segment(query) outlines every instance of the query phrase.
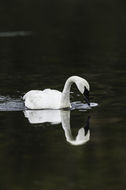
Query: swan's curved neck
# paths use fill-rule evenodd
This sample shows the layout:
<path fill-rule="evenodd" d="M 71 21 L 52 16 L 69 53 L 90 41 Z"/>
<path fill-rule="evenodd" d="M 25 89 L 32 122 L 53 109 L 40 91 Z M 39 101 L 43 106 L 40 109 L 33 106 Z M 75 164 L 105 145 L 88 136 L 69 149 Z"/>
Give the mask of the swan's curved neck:
<path fill-rule="evenodd" d="M 63 92 L 62 90 L 61 103 L 61 107 L 64 108 L 72 106 L 70 104 L 70 90 L 71 86 L 74 82 L 74 81 L 71 76 L 70 79 L 69 77 L 64 86 Z"/>
<path fill-rule="evenodd" d="M 73 141 L 74 139 L 72 135 L 71 129 L 70 126 L 70 110 L 66 111 L 62 111 L 60 112 L 61 116 L 62 127 L 65 133 L 66 140 L 69 142 Z"/>

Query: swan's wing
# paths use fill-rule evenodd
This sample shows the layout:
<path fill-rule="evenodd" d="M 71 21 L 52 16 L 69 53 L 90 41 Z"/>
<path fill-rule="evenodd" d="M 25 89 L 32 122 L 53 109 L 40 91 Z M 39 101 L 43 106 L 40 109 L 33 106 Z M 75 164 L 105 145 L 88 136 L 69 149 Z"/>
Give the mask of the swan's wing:
<path fill-rule="evenodd" d="M 53 109 L 58 109 L 60 106 L 61 95 L 62 93 L 56 90 L 46 89 L 42 91 L 38 90 L 32 90 L 25 94 L 23 98 L 25 101 L 25 106 L 31 109 L 48 109 L 46 108 Z"/>
<path fill-rule="evenodd" d="M 36 95 L 42 94 L 40 93 L 43 91 L 39 90 L 30 90 L 30 91 L 26 93 L 23 97 L 23 100 L 27 100 L 26 99 Z"/>
<path fill-rule="evenodd" d="M 42 100 L 43 100 L 43 95 L 42 91 L 36 90 L 32 90 L 28 92 L 23 96 L 23 100 L 25 100 L 25 105 L 27 108 L 34 109 L 40 109 L 40 105 Z"/>

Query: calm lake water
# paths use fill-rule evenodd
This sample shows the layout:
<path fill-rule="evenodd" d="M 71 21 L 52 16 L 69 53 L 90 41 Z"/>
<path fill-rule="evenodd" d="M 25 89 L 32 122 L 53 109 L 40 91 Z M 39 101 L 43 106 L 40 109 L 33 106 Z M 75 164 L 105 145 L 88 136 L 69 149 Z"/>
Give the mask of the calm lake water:
<path fill-rule="evenodd" d="M 126 101 L 125 95 L 126 91 L 125 85 L 126 81 L 126 20 L 125 1 L 85 0 L 68 0 L 61 1 L 57 0 L 15 1 L 0 3 L 0 106 L 0 190 L 38 190 L 42 189 L 51 190 L 90 190 L 94 189 L 113 190 L 125 189 L 126 183 L 126 111 L 125 107 Z M 91 86 L 90 99 L 91 103 L 97 103 L 97 106 L 85 110 L 81 108 L 56 112 L 36 111 L 32 112 L 28 111 L 24 111 L 24 105 L 21 98 L 26 92 L 32 89 L 41 89 L 50 88 L 62 90 L 66 79 L 72 75 L 77 75 L 87 79 Z M 71 90 L 71 101 L 82 105 L 83 98 L 74 86 Z M 84 142 L 77 146 L 77 141 L 79 137 L 83 141 L 84 129 L 86 134 Z"/>

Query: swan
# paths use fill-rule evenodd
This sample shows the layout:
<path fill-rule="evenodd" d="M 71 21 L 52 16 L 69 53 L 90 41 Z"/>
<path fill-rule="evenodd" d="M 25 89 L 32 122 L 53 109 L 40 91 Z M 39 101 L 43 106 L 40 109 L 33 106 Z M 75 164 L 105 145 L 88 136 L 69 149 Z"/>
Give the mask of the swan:
<path fill-rule="evenodd" d="M 70 120 L 70 110 L 36 110 L 25 110 L 24 112 L 24 116 L 28 119 L 29 123 L 34 124 L 46 123 L 50 123 L 51 125 L 60 124 L 61 122 L 62 128 L 64 131 L 65 137 L 67 142 L 72 145 L 75 146 L 81 145 L 84 144 L 90 140 L 90 136 L 89 121 L 90 118 L 88 117 L 85 127 L 81 127 L 78 131 L 78 132 L 75 138 L 73 136 L 71 131 Z"/>
<path fill-rule="evenodd" d="M 23 98 L 25 104 L 25 108 L 26 107 L 30 109 L 58 109 L 69 108 L 71 107 L 70 100 L 70 89 L 72 84 L 75 83 L 78 89 L 81 93 L 82 94 L 84 94 L 84 97 L 86 102 L 90 107 L 89 98 L 89 93 L 90 87 L 88 82 L 84 79 L 80 77 L 76 76 L 70 76 L 66 81 L 62 92 L 61 92 L 57 90 L 50 89 L 46 89 L 42 91 L 43 90 L 31 90 L 24 95 Z"/>

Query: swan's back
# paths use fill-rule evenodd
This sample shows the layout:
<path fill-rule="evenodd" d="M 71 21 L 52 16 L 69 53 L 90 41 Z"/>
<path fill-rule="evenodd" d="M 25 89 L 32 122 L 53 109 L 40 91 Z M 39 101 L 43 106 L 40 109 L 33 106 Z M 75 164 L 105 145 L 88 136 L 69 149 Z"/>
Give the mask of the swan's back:
<path fill-rule="evenodd" d="M 30 109 L 58 109 L 60 108 L 61 96 L 62 93 L 60 91 L 48 89 L 46 89 L 42 91 L 40 90 L 32 90 L 28 92 L 23 96 L 23 100 L 25 100 L 25 106 Z"/>

